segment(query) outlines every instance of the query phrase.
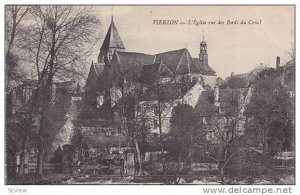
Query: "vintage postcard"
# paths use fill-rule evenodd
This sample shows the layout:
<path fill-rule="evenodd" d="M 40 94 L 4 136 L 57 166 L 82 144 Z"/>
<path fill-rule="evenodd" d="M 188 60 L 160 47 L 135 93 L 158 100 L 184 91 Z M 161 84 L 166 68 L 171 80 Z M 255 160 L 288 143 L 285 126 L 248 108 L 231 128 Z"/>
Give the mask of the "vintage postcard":
<path fill-rule="evenodd" d="M 5 5 L 5 183 L 9 185 L 107 184 L 196 184 L 200 185 L 219 184 L 228 185 L 295 184 L 295 5 L 123 5 Z"/>

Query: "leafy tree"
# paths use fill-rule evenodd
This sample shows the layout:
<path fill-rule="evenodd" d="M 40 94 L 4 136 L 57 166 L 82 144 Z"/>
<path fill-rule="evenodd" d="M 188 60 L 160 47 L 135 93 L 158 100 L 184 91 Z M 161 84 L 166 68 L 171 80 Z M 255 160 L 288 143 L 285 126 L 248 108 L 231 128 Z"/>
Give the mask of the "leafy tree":
<path fill-rule="evenodd" d="M 171 154 L 177 161 L 177 174 L 179 171 L 180 163 L 184 161 L 184 159 L 189 159 L 190 163 L 191 163 L 192 150 L 193 142 L 193 138 L 195 131 L 195 125 L 197 120 L 196 119 L 192 107 L 186 104 L 179 104 L 173 109 L 172 114 L 172 116 L 170 120 L 171 128 L 170 135 L 172 139 L 171 143 L 172 144 L 167 147 L 171 149 Z"/>
<path fill-rule="evenodd" d="M 290 98 L 289 94 L 286 88 L 282 86 L 280 79 L 281 73 L 274 69 L 270 68 L 264 70 L 259 73 L 256 80 L 254 84 L 254 88 L 250 103 L 246 109 L 246 114 L 249 119 L 248 122 L 248 137 L 249 135 L 256 146 L 262 145 L 265 152 L 269 152 L 274 153 L 282 151 L 285 142 L 285 148 L 292 149 L 292 148 L 287 146 L 294 141 L 292 139 L 293 129 L 290 124 L 293 119 L 292 110 L 292 102 Z"/>
<path fill-rule="evenodd" d="M 227 79 L 223 82 L 222 83 L 220 87 L 222 89 L 230 88 L 231 89 L 235 89 L 248 87 L 248 82 L 246 78 L 241 78 L 237 76 L 233 75 L 232 76 L 225 78 Z"/>

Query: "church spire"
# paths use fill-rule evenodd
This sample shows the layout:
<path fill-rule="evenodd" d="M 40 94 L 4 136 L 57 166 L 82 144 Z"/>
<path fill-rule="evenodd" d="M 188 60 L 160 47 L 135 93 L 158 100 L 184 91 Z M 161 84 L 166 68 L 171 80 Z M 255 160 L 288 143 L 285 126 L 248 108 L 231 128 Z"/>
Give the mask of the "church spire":
<path fill-rule="evenodd" d="M 98 62 L 104 63 L 104 59 L 106 58 L 111 59 L 114 52 L 117 51 L 124 51 L 125 49 L 125 47 L 121 39 L 113 20 L 113 15 L 111 15 L 111 23 L 108 30 L 103 42 L 103 43 L 100 49 L 100 53 L 98 57 Z"/>

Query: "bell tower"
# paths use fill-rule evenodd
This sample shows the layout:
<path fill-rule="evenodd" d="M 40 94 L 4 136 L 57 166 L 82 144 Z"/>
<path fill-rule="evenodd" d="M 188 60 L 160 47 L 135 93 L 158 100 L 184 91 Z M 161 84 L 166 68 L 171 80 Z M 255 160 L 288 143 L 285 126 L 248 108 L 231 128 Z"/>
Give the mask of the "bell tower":
<path fill-rule="evenodd" d="M 203 40 L 200 44 L 200 50 L 199 57 L 200 65 L 207 66 L 208 66 L 208 59 L 207 48 L 207 44 L 204 40 L 204 36 L 203 39 Z"/>
<path fill-rule="evenodd" d="M 113 20 L 113 16 L 111 16 L 111 23 L 108 30 L 102 45 L 100 49 L 100 52 L 98 56 L 98 63 L 109 63 L 112 58 L 114 52 L 117 51 L 125 51 L 125 47 L 121 39 Z"/>

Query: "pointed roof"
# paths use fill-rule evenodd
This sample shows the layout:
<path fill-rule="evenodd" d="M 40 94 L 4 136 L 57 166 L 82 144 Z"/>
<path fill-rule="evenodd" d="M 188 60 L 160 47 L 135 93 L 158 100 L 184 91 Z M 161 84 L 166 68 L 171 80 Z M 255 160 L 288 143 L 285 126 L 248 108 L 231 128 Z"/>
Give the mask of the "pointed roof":
<path fill-rule="evenodd" d="M 107 51 L 111 48 L 114 48 L 125 49 L 124 45 L 117 30 L 115 25 L 113 21 L 113 16 L 111 22 L 111 23 L 104 40 L 102 45 L 100 49 L 102 51 Z"/>
<path fill-rule="evenodd" d="M 115 52 L 111 63 L 111 72 L 114 72 L 121 73 L 125 78 L 130 79 L 138 75 L 141 69 L 144 65 L 152 64 L 154 60 L 155 57 L 152 55 L 142 53 L 130 52 Z M 112 78 L 116 79 L 113 77 L 112 77 Z"/>
<path fill-rule="evenodd" d="M 164 64 L 161 62 L 160 63 L 147 65 L 143 66 L 141 71 L 141 75 L 148 75 L 146 74 L 161 76 L 167 76 L 171 77 L 174 76 L 173 72 Z"/>
<path fill-rule="evenodd" d="M 157 78 L 162 77 L 167 77 L 172 78 L 174 75 L 172 71 L 165 65 L 162 62 L 157 64 L 144 65 L 141 70 L 140 73 L 140 82 L 141 82 L 145 84 L 153 83 Z"/>
<path fill-rule="evenodd" d="M 155 57 L 153 55 L 141 53 L 133 52 L 115 52 L 116 58 L 118 61 L 119 65 L 120 65 L 122 70 L 126 70 L 136 66 L 141 66 L 148 65 L 153 63 Z"/>
<path fill-rule="evenodd" d="M 209 65 L 201 64 L 198 58 L 193 58 L 193 59 L 197 64 L 202 74 L 207 75 L 212 74 L 210 75 L 215 75 L 216 73 Z"/>
<path fill-rule="evenodd" d="M 162 62 L 165 65 L 175 74 L 179 74 L 196 73 L 201 73 L 197 65 L 192 58 L 190 54 L 186 48 L 182 49 L 156 54 L 155 56 L 156 58 L 154 63 L 158 63 Z"/>

